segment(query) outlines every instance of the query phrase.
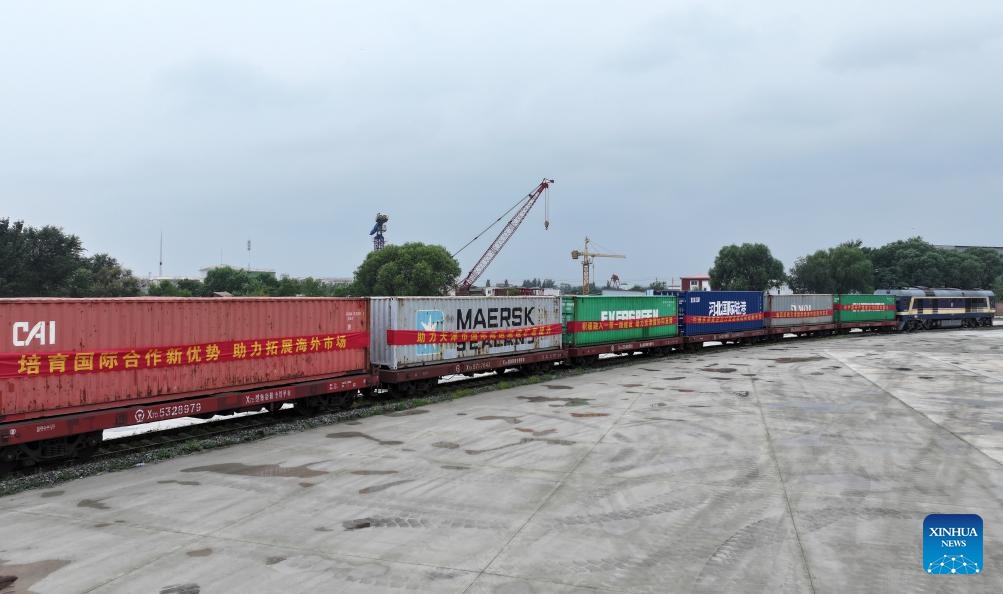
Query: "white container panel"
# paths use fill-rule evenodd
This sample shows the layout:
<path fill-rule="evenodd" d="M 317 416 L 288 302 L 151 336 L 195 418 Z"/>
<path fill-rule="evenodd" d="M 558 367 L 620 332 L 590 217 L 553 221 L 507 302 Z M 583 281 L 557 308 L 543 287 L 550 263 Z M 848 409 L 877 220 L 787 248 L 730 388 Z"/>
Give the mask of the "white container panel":
<path fill-rule="evenodd" d="M 384 368 L 395 369 L 434 364 L 457 360 L 561 348 L 561 333 L 507 339 L 455 341 L 420 344 L 393 345 L 388 343 L 387 331 L 416 331 L 434 334 L 484 332 L 523 329 L 561 324 L 561 297 L 531 296 L 487 296 L 483 297 L 372 297 L 370 303 L 372 336 L 370 350 L 373 364 Z"/>

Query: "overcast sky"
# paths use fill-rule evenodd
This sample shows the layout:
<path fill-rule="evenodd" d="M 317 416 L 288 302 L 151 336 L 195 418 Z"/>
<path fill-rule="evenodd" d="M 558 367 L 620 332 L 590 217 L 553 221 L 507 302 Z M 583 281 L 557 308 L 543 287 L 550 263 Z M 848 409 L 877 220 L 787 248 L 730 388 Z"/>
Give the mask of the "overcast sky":
<path fill-rule="evenodd" d="M 390 214 L 388 243 L 418 241 L 458 249 L 547 177 L 557 180 L 550 193 L 550 231 L 543 231 L 543 203 L 538 204 L 480 281 L 542 277 L 580 283 L 581 266 L 569 256 L 590 235 L 602 250 L 627 254 L 626 260 L 597 259 L 595 276 L 642 283 L 707 271 L 722 244 L 763 241 L 788 268 L 797 257 L 856 237 L 873 246 L 917 234 L 935 243 L 1003 246 L 1003 1 L 950 2 L 874 1 L 667 2 L 545 1 L 190 2 L 6 2 L 0 6 L 0 214 L 36 226 L 57 225 L 80 237 L 90 253 L 108 252 L 139 276 L 157 275 L 160 233 L 164 233 L 164 275 L 195 276 L 201 267 L 222 263 L 247 266 L 246 240 L 252 240 L 250 264 L 297 276 L 350 276 L 372 246 L 368 233 L 378 210 Z M 498 231 L 500 226 L 458 256 L 465 275 Z"/>

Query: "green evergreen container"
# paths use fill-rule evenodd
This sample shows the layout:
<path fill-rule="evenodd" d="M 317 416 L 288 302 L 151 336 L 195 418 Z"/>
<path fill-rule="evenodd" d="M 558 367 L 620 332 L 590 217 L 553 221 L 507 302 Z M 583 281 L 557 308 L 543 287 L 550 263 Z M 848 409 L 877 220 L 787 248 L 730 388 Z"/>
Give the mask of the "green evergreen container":
<path fill-rule="evenodd" d="M 563 344 L 571 347 L 671 337 L 678 336 L 677 296 L 563 296 L 562 301 L 562 321 L 564 325 Z"/>
<path fill-rule="evenodd" d="M 834 299 L 834 320 L 838 323 L 866 322 L 875 321 L 894 321 L 896 316 L 895 297 L 891 295 L 851 294 L 835 294 Z"/>

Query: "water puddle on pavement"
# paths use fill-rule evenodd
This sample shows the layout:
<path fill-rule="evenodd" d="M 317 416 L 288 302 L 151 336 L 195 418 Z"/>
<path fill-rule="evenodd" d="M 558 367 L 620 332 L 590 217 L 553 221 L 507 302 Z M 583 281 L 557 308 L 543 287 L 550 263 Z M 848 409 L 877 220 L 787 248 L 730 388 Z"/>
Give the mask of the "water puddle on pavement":
<path fill-rule="evenodd" d="M 364 433 L 355 431 L 350 431 L 348 432 L 340 432 L 328 434 L 326 437 L 336 439 L 342 439 L 359 437 L 379 443 L 381 445 L 387 446 L 394 445 L 400 445 L 404 442 L 393 440 L 381 440 Z"/>
<path fill-rule="evenodd" d="M 410 416 L 424 414 L 431 411 L 424 409 L 407 409 L 409 410 L 398 411 L 386 414 L 385 416 L 392 417 L 397 417 Z"/>
<path fill-rule="evenodd" d="M 359 494 L 369 494 L 378 492 L 403 484 L 413 482 L 413 479 L 407 479 L 398 481 L 367 487 L 359 490 Z"/>
<path fill-rule="evenodd" d="M 506 422 L 510 424 L 517 424 L 521 422 L 520 417 L 514 416 L 503 416 L 492 415 L 488 416 L 476 417 L 476 420 L 482 421 L 501 420 Z"/>
<path fill-rule="evenodd" d="M 329 472 L 311 469 L 308 467 L 315 463 L 310 463 L 294 467 L 283 467 L 277 464 L 255 465 L 248 465 L 240 463 L 224 463 L 184 469 L 180 472 L 190 473 L 199 472 L 207 472 L 230 475 L 260 477 L 283 477 L 310 478 L 327 474 Z"/>
<path fill-rule="evenodd" d="M 572 441 L 556 439 L 528 437 L 527 438 L 523 438 L 518 442 L 507 444 L 493 448 L 491 448 L 480 450 L 463 450 L 469 455 L 476 455 L 500 450 L 533 442 L 542 442 L 547 444 L 568 446 L 576 444 Z"/>
<path fill-rule="evenodd" d="M 199 549 L 185 552 L 188 557 L 207 557 L 213 554 L 213 548 L 205 548 L 203 549 Z"/>
<path fill-rule="evenodd" d="M 346 531 L 349 531 L 373 527 L 372 526 L 374 521 L 370 518 L 365 518 L 361 519 L 351 520 L 343 522 L 343 526 Z"/>
<path fill-rule="evenodd" d="M 103 499 L 97 500 L 87 499 L 79 501 L 77 507 L 84 508 L 88 508 L 100 510 L 106 510 L 111 509 L 107 504 L 102 503 Z"/>
<path fill-rule="evenodd" d="M 548 429 L 544 430 L 535 430 L 527 428 L 514 428 L 518 431 L 526 433 L 530 433 L 534 436 L 540 436 L 549 435 L 557 432 L 557 429 L 553 428 Z"/>
<path fill-rule="evenodd" d="M 535 396 L 531 397 L 521 396 L 519 398 L 531 403 L 554 402 L 563 402 L 563 405 L 551 405 L 554 406 L 583 406 L 589 403 L 593 399 L 577 398 L 568 397 L 570 398 L 553 397 Z"/>
<path fill-rule="evenodd" d="M 167 586 L 161 589 L 159 594 L 200 594 L 201 590 L 200 585 L 193 583 L 189 583 L 187 584 L 173 585 Z"/>

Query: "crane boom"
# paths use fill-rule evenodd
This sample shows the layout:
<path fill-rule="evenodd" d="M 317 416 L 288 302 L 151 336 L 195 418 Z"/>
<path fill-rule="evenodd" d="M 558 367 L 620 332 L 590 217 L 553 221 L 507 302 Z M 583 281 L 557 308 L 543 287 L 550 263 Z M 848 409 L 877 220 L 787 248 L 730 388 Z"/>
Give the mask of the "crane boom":
<path fill-rule="evenodd" d="M 536 188 L 527 196 L 523 205 L 509 221 L 464 279 L 460 282 L 457 288 L 457 293 L 468 291 L 483 273 L 518 228 L 541 195 L 554 183 L 553 179 L 544 178 Z M 549 219 L 545 224 L 545 228 L 549 226 Z"/>

